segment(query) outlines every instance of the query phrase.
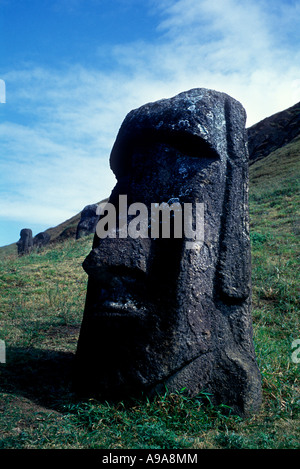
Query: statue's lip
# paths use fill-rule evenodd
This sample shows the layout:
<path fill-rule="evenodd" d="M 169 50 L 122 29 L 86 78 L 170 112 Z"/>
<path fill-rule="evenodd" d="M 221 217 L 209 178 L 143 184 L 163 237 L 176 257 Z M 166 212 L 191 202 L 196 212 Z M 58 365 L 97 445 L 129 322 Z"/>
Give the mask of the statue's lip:
<path fill-rule="evenodd" d="M 138 307 L 134 302 L 130 301 L 113 301 L 107 300 L 102 304 L 101 311 L 101 317 L 106 318 L 128 318 L 126 317 L 141 319 L 145 317 L 146 311 L 144 307 Z"/>

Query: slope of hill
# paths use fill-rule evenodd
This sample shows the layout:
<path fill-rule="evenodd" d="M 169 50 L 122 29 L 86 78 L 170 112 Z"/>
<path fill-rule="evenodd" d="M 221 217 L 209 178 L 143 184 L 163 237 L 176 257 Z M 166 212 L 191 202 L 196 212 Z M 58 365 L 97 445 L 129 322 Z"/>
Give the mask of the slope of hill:
<path fill-rule="evenodd" d="M 275 114 L 259 122 L 247 129 L 248 133 L 248 141 L 250 164 L 266 156 L 277 149 L 282 147 L 287 144 L 300 135 L 300 102 L 281 112 Z"/>
<path fill-rule="evenodd" d="M 50 236 L 50 242 L 51 244 L 55 243 L 60 242 L 68 238 L 73 239 L 75 238 L 78 224 L 80 220 L 82 211 L 75 215 L 69 219 L 61 223 L 54 227 L 49 228 L 45 230 Z M 0 258 L 4 256 L 13 255 L 17 255 L 17 247 L 16 242 L 9 245 L 0 247 Z M 108 199 L 103 199 L 100 203 L 105 201 Z M 36 234 L 34 232 L 33 236 Z"/>
<path fill-rule="evenodd" d="M 54 227 L 44 230 L 50 234 L 51 243 L 60 241 L 68 237 L 75 238 L 77 226 L 79 222 L 81 216 L 81 212 L 67 220 Z M 12 243 L 9 245 L 0 247 L 0 258 L 4 256 L 11 255 L 17 255 L 17 248 L 16 242 Z M 35 234 L 33 232 L 33 237 Z"/>

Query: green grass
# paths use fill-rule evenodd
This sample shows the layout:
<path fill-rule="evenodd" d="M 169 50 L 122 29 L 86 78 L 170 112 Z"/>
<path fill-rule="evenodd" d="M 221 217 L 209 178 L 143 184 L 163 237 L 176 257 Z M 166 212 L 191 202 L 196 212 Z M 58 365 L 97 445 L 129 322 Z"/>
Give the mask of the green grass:
<path fill-rule="evenodd" d="M 73 357 L 76 347 L 85 301 L 87 277 L 80 265 L 92 246 L 92 236 L 78 240 L 68 240 L 21 258 L 11 249 L 1 256 L 0 263 L 1 302 L 0 307 L 0 339 L 5 340 L 7 363 L 0 365 L 0 449 L 98 448 L 113 449 L 182 449 L 193 448 L 263 449 L 300 448 L 300 395 L 299 388 L 300 364 L 292 361 L 292 342 L 300 338 L 299 315 L 299 142 L 295 141 L 251 166 L 250 203 L 252 258 L 254 340 L 259 367 L 262 375 L 263 403 L 260 413 L 244 420 L 233 415 L 227 407 L 211 405 L 209 395 L 201 394 L 192 400 L 182 392 L 171 394 L 167 392 L 153 400 L 133 400 L 114 403 L 77 399 L 70 386 Z"/>

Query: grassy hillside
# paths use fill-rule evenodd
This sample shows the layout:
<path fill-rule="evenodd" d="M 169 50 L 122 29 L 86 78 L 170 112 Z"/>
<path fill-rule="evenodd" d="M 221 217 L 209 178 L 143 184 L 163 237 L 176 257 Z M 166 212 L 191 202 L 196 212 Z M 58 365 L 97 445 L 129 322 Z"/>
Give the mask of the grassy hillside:
<path fill-rule="evenodd" d="M 75 238 L 76 234 L 77 226 L 80 220 L 81 212 L 67 220 L 54 227 L 44 230 L 49 233 L 50 237 L 51 243 L 56 243 L 64 240 L 67 238 Z M 0 258 L 6 258 L 7 256 L 17 254 L 17 247 L 16 242 L 19 240 L 15 240 L 17 241 L 6 246 L 0 246 Z M 33 233 L 34 237 L 37 233 Z"/>
<path fill-rule="evenodd" d="M 0 364 L 0 448 L 124 448 L 299 448 L 300 432 L 300 395 L 299 388 L 300 368 L 292 341 L 300 339 L 298 294 L 299 276 L 299 188 L 300 172 L 299 168 L 300 140 L 296 140 L 251 166 L 250 203 L 253 270 L 253 310 L 254 338 L 258 363 L 262 374 L 263 394 L 263 405 L 260 413 L 244 421 L 232 415 L 228 408 L 211 406 L 208 395 L 200 395 L 194 399 L 188 399 L 181 393 L 159 396 L 152 402 L 135 401 L 114 403 L 77 400 L 70 386 L 72 359 L 76 346 L 84 306 L 87 277 L 80 265 L 90 250 L 93 236 L 78 240 L 70 239 L 18 259 L 14 253 L 8 253 L 0 259 L 1 271 L 0 339 L 5 340 L 7 362 Z"/>
<path fill-rule="evenodd" d="M 75 238 L 76 236 L 77 226 L 80 220 L 81 216 L 81 212 L 80 212 L 67 220 L 54 227 L 49 228 L 45 230 L 50 236 L 50 242 L 53 244 L 63 241 L 69 238 Z M 17 247 L 16 242 L 9 245 L 0 247 L 0 259 L 12 255 L 17 254 Z M 101 204 L 109 199 L 104 199 L 96 203 Z M 34 237 L 37 233 L 33 233 Z"/>

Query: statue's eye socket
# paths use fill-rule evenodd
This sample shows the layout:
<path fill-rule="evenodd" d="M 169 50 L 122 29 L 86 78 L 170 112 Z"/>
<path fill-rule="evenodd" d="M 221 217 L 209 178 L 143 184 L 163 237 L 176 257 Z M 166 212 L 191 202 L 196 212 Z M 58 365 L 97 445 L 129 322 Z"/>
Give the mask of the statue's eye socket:
<path fill-rule="evenodd" d="M 205 158 L 217 160 L 221 158 L 218 154 L 210 145 L 207 141 L 200 137 L 185 131 L 179 132 L 181 131 L 171 132 L 161 131 L 153 129 L 148 129 L 140 133 L 139 137 L 135 136 L 135 138 L 132 142 L 128 142 L 130 147 L 137 149 L 148 148 L 156 144 L 160 144 L 171 149 L 173 149 L 183 155 L 198 158 L 205 156 Z"/>
<path fill-rule="evenodd" d="M 111 155 L 111 167 L 118 179 L 128 175 L 128 171 L 133 154 L 143 154 L 151 149 L 155 145 L 162 145 L 166 147 L 172 148 L 178 153 L 185 156 L 199 159 L 220 160 L 220 156 L 217 152 L 205 139 L 186 131 L 157 130 L 158 129 L 143 129 L 136 133 L 131 137 L 122 139 L 114 149 Z"/>

